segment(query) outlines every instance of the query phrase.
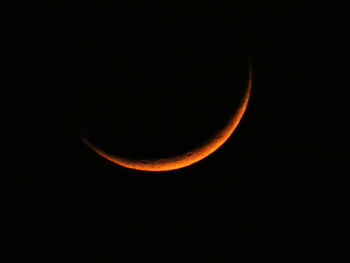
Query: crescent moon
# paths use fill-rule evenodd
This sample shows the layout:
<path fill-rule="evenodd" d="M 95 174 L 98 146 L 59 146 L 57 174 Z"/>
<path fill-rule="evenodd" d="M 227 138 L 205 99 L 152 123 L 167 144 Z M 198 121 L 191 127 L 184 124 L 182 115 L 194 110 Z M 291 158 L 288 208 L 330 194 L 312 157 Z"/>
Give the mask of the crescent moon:
<path fill-rule="evenodd" d="M 200 161 L 212 154 L 228 140 L 239 124 L 246 110 L 250 98 L 252 86 L 252 70 L 250 67 L 248 86 L 242 101 L 237 111 L 230 119 L 224 128 L 220 131 L 210 140 L 203 145 L 196 148 L 191 151 L 174 157 L 152 160 L 135 160 L 124 158 L 107 153 L 90 142 L 86 138 L 81 138 L 86 145 L 99 155 L 114 163 L 124 167 L 136 170 L 157 172 L 174 170 L 184 168 Z"/>

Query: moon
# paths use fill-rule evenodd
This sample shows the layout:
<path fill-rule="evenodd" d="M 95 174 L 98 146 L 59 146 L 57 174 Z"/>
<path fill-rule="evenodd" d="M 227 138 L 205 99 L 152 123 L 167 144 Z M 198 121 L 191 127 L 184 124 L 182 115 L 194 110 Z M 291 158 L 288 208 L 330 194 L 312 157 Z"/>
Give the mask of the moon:
<path fill-rule="evenodd" d="M 246 110 L 250 98 L 252 86 L 252 70 L 250 66 L 248 86 L 244 96 L 238 109 L 229 120 L 223 129 L 222 129 L 211 139 L 204 144 L 188 152 L 174 157 L 150 160 L 145 160 L 129 159 L 113 155 L 106 152 L 96 146 L 81 136 L 82 141 L 90 148 L 99 155 L 108 160 L 118 165 L 131 169 L 143 171 L 157 172 L 174 170 L 184 168 L 200 161 L 212 154 L 226 142 L 231 136 L 239 124 Z"/>

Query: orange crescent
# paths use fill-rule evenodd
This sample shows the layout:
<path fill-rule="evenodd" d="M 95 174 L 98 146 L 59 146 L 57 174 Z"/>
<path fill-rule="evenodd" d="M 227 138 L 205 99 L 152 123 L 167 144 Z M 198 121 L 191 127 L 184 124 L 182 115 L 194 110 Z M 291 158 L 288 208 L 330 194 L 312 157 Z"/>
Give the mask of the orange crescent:
<path fill-rule="evenodd" d="M 168 171 L 183 168 L 191 165 L 205 158 L 214 152 L 224 144 L 230 137 L 239 124 L 246 110 L 250 97 L 252 86 L 252 70 L 250 69 L 248 84 L 248 87 L 244 97 L 237 111 L 229 121 L 226 126 L 209 141 L 203 145 L 189 152 L 174 157 L 152 160 L 133 160 L 120 157 L 109 154 L 98 148 L 94 145 L 84 138 L 82 138 L 83 142 L 94 151 L 101 156 L 114 163 L 127 168 L 144 171 Z"/>

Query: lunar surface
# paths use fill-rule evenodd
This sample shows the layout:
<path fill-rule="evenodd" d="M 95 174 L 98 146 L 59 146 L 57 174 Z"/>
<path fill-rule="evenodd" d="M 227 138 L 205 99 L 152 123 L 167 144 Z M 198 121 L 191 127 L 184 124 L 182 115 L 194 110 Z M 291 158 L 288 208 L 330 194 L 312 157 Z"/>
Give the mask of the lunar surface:
<path fill-rule="evenodd" d="M 216 135 L 204 144 L 190 151 L 180 155 L 168 158 L 149 160 L 129 159 L 107 153 L 90 142 L 86 139 L 82 137 L 83 142 L 99 155 L 112 162 L 121 166 L 132 169 L 144 171 L 150 171 L 155 172 L 175 170 L 189 166 L 207 157 L 213 153 L 227 141 L 233 133 L 239 124 L 246 110 L 250 98 L 252 86 L 252 71 L 250 68 L 248 86 L 244 96 L 238 109 L 228 121 L 224 128 L 219 131 Z"/>

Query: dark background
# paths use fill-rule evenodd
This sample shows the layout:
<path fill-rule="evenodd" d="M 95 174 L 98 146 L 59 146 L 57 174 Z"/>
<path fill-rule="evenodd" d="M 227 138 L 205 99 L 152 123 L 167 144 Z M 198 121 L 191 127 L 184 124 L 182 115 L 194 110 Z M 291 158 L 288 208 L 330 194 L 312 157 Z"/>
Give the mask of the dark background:
<path fill-rule="evenodd" d="M 2 28 L 5 38 L 2 53 L 4 97 L 3 125 L 6 135 L 3 142 L 4 160 L 0 222 L 3 227 L 1 240 L 6 262 L 130 262 L 227 262 L 240 261 L 317 262 L 322 259 L 332 262 L 347 262 L 342 249 L 346 226 L 345 217 L 345 182 L 347 163 L 346 135 L 349 112 L 345 107 L 349 95 L 345 75 L 349 68 L 345 58 L 345 14 L 342 9 L 278 7 L 220 5 L 170 4 L 157 5 L 147 4 L 114 5 L 98 3 L 67 7 L 50 1 L 37 8 L 28 5 L 15 10 L 16 15 L 5 14 Z M 246 88 L 249 64 L 253 67 L 253 92 L 247 111 L 238 128 L 225 145 L 205 160 L 184 169 L 156 174 L 125 169 L 98 156 L 80 142 L 79 133 L 112 152 L 134 157 L 170 156 L 198 145 L 222 127 L 239 103 Z"/>

